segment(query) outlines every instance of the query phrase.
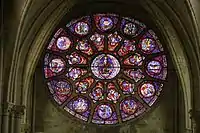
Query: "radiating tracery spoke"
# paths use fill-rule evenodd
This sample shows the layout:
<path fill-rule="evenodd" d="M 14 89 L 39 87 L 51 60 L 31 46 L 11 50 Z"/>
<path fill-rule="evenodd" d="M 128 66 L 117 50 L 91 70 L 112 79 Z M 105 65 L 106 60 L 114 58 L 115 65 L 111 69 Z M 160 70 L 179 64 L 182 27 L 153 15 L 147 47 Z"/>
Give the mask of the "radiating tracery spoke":
<path fill-rule="evenodd" d="M 123 17 L 113 14 L 96 14 L 92 16 L 85 16 L 71 21 L 63 27 L 56 31 L 48 45 L 44 60 L 44 75 L 48 89 L 53 99 L 58 105 L 72 116 L 88 123 L 107 125 L 112 125 L 122 123 L 130 120 L 134 120 L 149 110 L 157 100 L 164 86 L 164 81 L 167 77 L 167 59 L 162 46 L 154 31 L 148 30 L 144 24 L 134 19 Z"/>

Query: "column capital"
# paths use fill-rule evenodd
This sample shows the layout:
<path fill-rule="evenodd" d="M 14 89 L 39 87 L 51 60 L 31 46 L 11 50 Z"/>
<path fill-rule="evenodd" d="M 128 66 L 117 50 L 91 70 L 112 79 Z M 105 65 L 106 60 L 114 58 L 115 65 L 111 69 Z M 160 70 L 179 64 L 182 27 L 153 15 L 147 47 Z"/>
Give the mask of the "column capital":
<path fill-rule="evenodd" d="M 23 105 L 13 105 L 12 112 L 14 113 L 15 117 L 22 117 L 20 116 L 24 115 L 25 106 Z"/>
<path fill-rule="evenodd" d="M 14 105 L 14 104 L 9 102 L 5 102 L 0 105 L 1 111 L 2 111 L 0 115 L 6 115 L 11 112 Z"/>

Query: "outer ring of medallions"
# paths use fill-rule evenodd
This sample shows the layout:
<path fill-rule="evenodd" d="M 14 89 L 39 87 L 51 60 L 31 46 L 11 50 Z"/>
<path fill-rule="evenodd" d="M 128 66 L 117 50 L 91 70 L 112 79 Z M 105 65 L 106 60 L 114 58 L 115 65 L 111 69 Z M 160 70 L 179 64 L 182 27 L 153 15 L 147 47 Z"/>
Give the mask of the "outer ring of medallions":
<path fill-rule="evenodd" d="M 159 61 L 154 59 L 155 57 L 164 56 L 162 55 L 158 55 L 160 56 L 156 56 L 152 58 L 145 62 L 144 69 L 144 73 L 147 73 L 145 74 L 149 76 L 149 77 L 157 79 L 162 81 L 162 79 L 157 78 L 153 77 L 156 76 L 160 75 L 163 71 L 164 68 L 162 63 Z M 152 61 L 156 61 L 160 63 L 161 67 L 161 68 L 160 72 L 156 74 L 157 73 L 154 73 L 148 72 L 148 64 Z M 165 54 L 165 56 L 166 56 L 166 55 Z M 163 57 L 162 58 L 163 60 Z M 153 75 L 153 76 L 152 77 L 152 75 Z"/>
<path fill-rule="evenodd" d="M 46 79 L 45 74 L 44 68 L 46 67 L 49 67 L 49 62 L 48 65 L 44 65 L 42 70 L 43 72 L 43 76 L 46 81 L 57 79 L 58 76 L 62 75 L 62 73 L 66 71 L 67 67 L 67 63 L 63 58 L 63 57 L 57 54 L 52 53 L 48 52 L 45 52 L 45 54 L 43 60 L 43 64 L 45 64 L 45 57 L 48 53 L 49 54 L 48 61 L 50 62 L 54 59 L 56 58 L 61 59 L 64 64 L 64 68 L 59 72 L 55 75 L 57 76 L 47 77 Z"/>
<path fill-rule="evenodd" d="M 89 67 L 90 65 L 89 73 L 91 73 L 91 76 L 95 79 L 96 78 L 101 81 L 106 81 L 111 82 L 109 81 L 116 80 L 118 77 L 119 79 L 120 73 L 122 73 L 122 69 L 121 68 L 122 64 L 120 60 L 118 58 L 120 57 L 116 57 L 116 55 L 110 52 L 107 53 L 103 52 L 98 52 L 97 54 L 93 55 L 89 61 L 88 60 Z M 114 77 L 110 79 L 101 79 L 95 76 L 92 71 L 91 69 L 91 65 L 92 65 L 94 59 L 100 55 L 102 54 L 107 54 L 112 56 L 115 57 L 119 64 L 120 65 L 120 69 L 117 75 Z"/>
<path fill-rule="evenodd" d="M 140 83 L 140 85 L 138 86 L 138 93 L 141 99 L 143 99 L 143 98 L 149 98 L 155 96 L 157 92 L 157 91 L 153 82 L 156 82 L 156 81 L 150 81 L 149 79 L 148 81 L 144 81 Z M 154 86 L 155 91 L 152 96 L 148 96 L 148 97 L 143 96 L 141 92 L 141 88 L 144 84 L 148 84 L 149 83 L 149 84 L 152 84 Z M 141 95 L 141 96 L 140 96 Z M 142 97 L 141 97 L 142 96 Z M 157 100 L 156 101 L 157 101 Z M 154 104 L 153 105 L 154 105 Z"/>

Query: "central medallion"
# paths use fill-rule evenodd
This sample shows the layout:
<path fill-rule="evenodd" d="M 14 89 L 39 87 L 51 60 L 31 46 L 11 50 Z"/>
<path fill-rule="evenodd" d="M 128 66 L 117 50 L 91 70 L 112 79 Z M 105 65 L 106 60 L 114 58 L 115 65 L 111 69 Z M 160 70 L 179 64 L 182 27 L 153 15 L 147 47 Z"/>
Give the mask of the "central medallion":
<path fill-rule="evenodd" d="M 101 54 L 99 55 L 95 58 L 94 59 L 92 62 L 91 67 L 92 72 L 97 78 L 102 79 L 111 79 L 115 77 L 116 77 L 120 70 L 120 64 L 118 60 L 113 55 L 107 54 Z"/>

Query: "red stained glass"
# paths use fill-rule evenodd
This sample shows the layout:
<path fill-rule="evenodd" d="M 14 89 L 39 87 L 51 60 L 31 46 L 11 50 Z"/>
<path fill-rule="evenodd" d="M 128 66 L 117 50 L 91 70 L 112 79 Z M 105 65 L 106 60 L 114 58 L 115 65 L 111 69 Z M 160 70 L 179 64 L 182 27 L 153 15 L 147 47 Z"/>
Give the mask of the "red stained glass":
<path fill-rule="evenodd" d="M 124 71 L 125 75 L 132 79 L 136 82 L 137 82 L 143 78 L 145 77 L 143 73 L 140 69 L 135 70 L 133 69 L 129 69 Z"/>

